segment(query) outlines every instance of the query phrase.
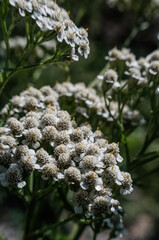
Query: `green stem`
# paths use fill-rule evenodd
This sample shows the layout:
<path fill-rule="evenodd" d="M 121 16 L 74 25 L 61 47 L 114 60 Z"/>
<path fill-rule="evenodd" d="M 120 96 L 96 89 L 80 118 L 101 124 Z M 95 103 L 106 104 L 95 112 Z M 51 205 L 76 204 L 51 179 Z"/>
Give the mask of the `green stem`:
<path fill-rule="evenodd" d="M 29 202 L 26 210 L 25 223 L 25 225 L 23 239 L 24 240 L 29 240 L 30 229 L 31 225 L 30 227 L 31 224 L 32 214 L 34 207 L 34 203 L 31 199 L 30 204 Z"/>
<path fill-rule="evenodd" d="M 104 75 L 104 74 L 109 67 L 109 61 L 106 65 L 97 76 L 88 86 L 92 88 L 96 86 L 99 81 L 98 76 L 99 75 Z"/>
<path fill-rule="evenodd" d="M 41 206 L 43 203 L 43 201 L 39 201 L 51 192 L 53 191 L 53 186 L 55 183 L 53 184 L 49 187 L 48 188 L 41 191 L 39 189 L 39 191 L 33 188 L 37 179 L 37 176 L 34 176 L 33 173 L 30 175 L 29 184 L 29 195 L 30 193 L 29 200 L 26 210 L 25 223 L 24 233 L 23 240 L 31 240 L 31 234 L 36 226 L 37 220 Z M 33 182 L 34 178 L 35 180 L 33 184 Z M 41 185 L 40 186 L 41 188 Z"/>
<path fill-rule="evenodd" d="M 141 161 L 139 159 L 134 162 L 137 164 L 133 164 L 130 168 L 130 170 L 134 170 L 138 167 L 148 163 L 155 160 L 159 158 L 159 154 L 157 155 L 155 157 L 155 155 L 149 158 L 145 159 Z"/>
<path fill-rule="evenodd" d="M 15 68 L 10 70 L 7 66 L 3 71 L 1 80 L 0 85 L 0 94 L 1 94 L 4 88 L 8 81 L 17 71 L 17 69 L 21 64 L 28 54 L 27 50 L 28 48 L 28 46 L 26 46 L 26 48 L 16 67 Z"/>
<path fill-rule="evenodd" d="M 55 60 L 57 61 L 50 61 L 53 60 L 53 57 L 50 58 L 43 62 L 38 64 L 22 67 L 20 67 L 13 69 L 9 69 L 7 70 L 11 72 L 7 74 L 8 75 L 4 74 L 2 75 L 2 79 L 0 83 L 0 93 L 1 95 L 2 91 L 10 78 L 14 76 L 14 74 L 15 74 L 21 71 L 26 70 L 30 70 L 35 68 L 42 67 L 49 64 L 54 64 L 52 63 L 56 64 L 60 62 L 61 61 Z M 21 58 L 21 63 L 24 59 L 24 56 L 22 60 Z M 17 66 L 20 65 L 20 62 L 19 62 Z"/>
<path fill-rule="evenodd" d="M 7 7 L 7 2 L 3 2 L 2 5 L 1 10 L 0 8 L 1 13 L 0 15 L 1 21 L 1 25 L 3 34 L 6 47 L 6 55 L 5 64 L 5 68 L 7 69 L 9 65 L 9 59 L 10 51 L 9 40 L 7 27 L 6 23 Z"/>
<path fill-rule="evenodd" d="M 153 133 L 152 129 L 153 125 L 153 117 L 149 123 L 148 129 L 146 135 L 144 143 L 138 155 L 138 157 L 142 156 L 142 155 L 146 150 L 150 144 L 154 139 L 154 136 L 155 132 L 150 136 L 152 137 L 149 136 L 152 131 Z"/>
<path fill-rule="evenodd" d="M 128 47 L 137 34 L 141 28 L 141 22 L 142 20 L 141 15 L 143 11 L 143 5 L 145 0 L 141 0 L 141 1 L 137 10 L 135 14 L 136 18 L 131 31 L 128 37 L 125 41 L 123 45 L 123 47 Z"/>
<path fill-rule="evenodd" d="M 35 193 L 37 194 L 33 196 L 33 197 L 35 201 L 39 201 L 43 198 L 49 194 L 53 191 L 53 187 L 55 183 L 56 184 L 55 182 L 54 184 L 47 188 L 43 190 L 40 190 Z"/>
<path fill-rule="evenodd" d="M 135 183 L 140 180 L 142 180 L 142 179 L 151 175 L 155 173 L 158 173 L 159 169 L 159 167 L 157 168 L 156 168 L 147 173 L 142 175 L 133 181 L 135 182 Z"/>
<path fill-rule="evenodd" d="M 121 90 L 119 87 L 118 92 L 118 111 L 119 117 L 117 123 L 118 121 L 118 124 L 120 131 L 121 136 L 121 140 L 124 145 L 126 154 L 126 169 L 128 170 L 130 166 L 130 157 L 129 150 L 128 146 L 127 139 L 123 123 L 123 120 L 122 115 L 124 107 L 127 101 L 127 99 L 123 105 L 121 106 L 122 101 L 121 103 L 122 96 L 121 95 Z"/>
<path fill-rule="evenodd" d="M 21 71 L 26 70 L 34 69 L 35 68 L 42 67 L 46 65 L 47 65 L 52 58 L 47 59 L 45 62 L 38 63 L 40 64 L 37 64 L 26 66 L 23 67 L 23 66 L 16 69 L 8 69 L 12 72 L 9 74 L 9 79 L 14 74 Z M 50 64 L 54 64 L 53 63 L 53 62 L 51 62 L 50 63 Z M 55 62 L 54 63 L 57 63 L 59 62 Z"/>
<path fill-rule="evenodd" d="M 124 134 L 125 139 L 125 143 L 124 143 L 126 154 L 126 166 L 127 172 L 129 170 L 131 161 L 130 160 L 130 155 L 128 145 L 126 136 Z"/>
<path fill-rule="evenodd" d="M 135 25 L 132 29 L 130 33 L 128 38 L 126 39 L 123 45 L 123 47 L 127 47 L 131 45 L 130 44 L 137 34 L 139 32 L 140 28 L 140 27 L 135 24 Z"/>
<path fill-rule="evenodd" d="M 56 228 L 63 225 L 72 220 L 75 218 L 76 218 L 77 214 L 72 214 L 71 216 L 61 221 L 54 224 L 52 224 L 48 226 L 46 226 L 41 229 L 36 231 L 29 235 L 32 236 L 40 236 L 45 232 L 52 229 Z"/>
<path fill-rule="evenodd" d="M 33 171 L 30 175 L 29 180 L 29 187 L 30 193 L 33 193 L 34 181 L 34 173 Z"/>
<path fill-rule="evenodd" d="M 85 229 L 86 225 L 82 224 L 80 224 L 76 233 L 74 237 L 73 236 L 73 240 L 79 240 L 79 238 L 82 234 Z"/>
<path fill-rule="evenodd" d="M 97 234 L 98 233 L 94 232 L 93 239 L 94 240 L 96 240 Z"/>
<path fill-rule="evenodd" d="M 109 105 L 107 104 L 106 93 L 103 93 L 105 104 L 107 110 L 108 110 L 110 117 L 112 117 L 112 118 L 114 122 L 115 124 L 116 122 L 116 126 L 117 124 L 118 126 L 117 121 L 113 115 L 112 114 L 110 108 L 110 103 Z"/>
<path fill-rule="evenodd" d="M 18 17 L 20 18 L 13 19 L 13 21 L 9 27 L 8 30 L 8 36 L 10 36 L 13 30 L 17 24 L 21 21 L 22 21 L 22 17 Z M 29 16 L 25 17 L 25 20 L 27 17 Z M 23 19 L 24 21 L 24 18 Z"/>
<path fill-rule="evenodd" d="M 121 100 L 119 96 L 118 101 L 118 108 L 119 116 L 118 120 L 116 119 L 115 118 L 112 114 L 110 108 L 111 107 L 107 104 L 106 93 L 104 93 L 104 98 L 107 111 L 108 109 L 109 114 L 112 118 L 114 122 L 119 128 L 120 130 L 121 140 L 124 145 L 127 159 L 126 162 L 126 168 L 129 169 L 130 163 L 130 155 L 128 146 L 127 139 L 124 128 L 122 121 L 122 113 L 124 106 L 124 104 L 121 108 L 120 106 Z M 126 102 L 125 103 L 126 105 Z"/>
<path fill-rule="evenodd" d="M 6 22 L 6 11 L 7 5 L 6 7 L 4 2 L 4 6 L 3 4 L 2 9 L 0 9 L 1 13 L 0 15 L 1 19 L 1 23 L 4 39 L 6 47 L 6 52 L 5 63 L 5 67 L 2 72 L 1 74 L 0 85 L 0 93 L 1 93 L 4 87 L 4 82 L 8 81 L 7 80 L 7 70 L 9 66 L 9 62 L 10 50 L 9 40 L 7 27 Z"/>
<path fill-rule="evenodd" d="M 60 187 L 57 187 L 57 189 L 61 199 L 63 200 L 64 206 L 68 211 L 74 212 L 74 211 L 71 205 L 67 200 L 65 192 L 64 194 L 62 190 Z"/>
<path fill-rule="evenodd" d="M 10 50 L 9 41 L 7 28 L 5 19 L 2 19 L 1 21 L 2 29 L 4 37 L 6 48 L 6 53 L 5 66 L 6 70 L 9 66 L 9 60 Z"/>
<path fill-rule="evenodd" d="M 30 26 L 29 21 L 26 21 L 26 31 L 27 43 L 29 44 L 31 39 L 30 38 Z"/>

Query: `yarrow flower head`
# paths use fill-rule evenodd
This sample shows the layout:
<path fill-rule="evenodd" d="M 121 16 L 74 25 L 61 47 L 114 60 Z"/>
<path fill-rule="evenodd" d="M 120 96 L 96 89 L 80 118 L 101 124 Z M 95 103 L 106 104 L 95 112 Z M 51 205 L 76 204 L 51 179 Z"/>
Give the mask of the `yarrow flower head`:
<path fill-rule="evenodd" d="M 91 119 L 96 112 L 97 117 L 99 116 L 107 120 L 108 122 L 113 121 L 112 116 L 117 119 L 119 114 L 118 111 L 118 102 L 113 100 L 110 105 L 110 111 L 106 108 L 105 103 L 104 97 L 101 97 L 94 88 L 90 88 L 86 87 L 83 83 L 72 84 L 71 82 L 65 82 L 61 83 L 57 83 L 54 88 L 55 91 L 58 92 L 58 99 L 63 99 L 64 96 L 66 101 L 68 98 L 68 102 L 73 101 L 74 103 L 74 111 L 78 114 L 82 115 L 85 119 Z M 112 69 L 106 71 L 104 75 L 99 75 L 100 82 L 99 86 L 101 90 L 109 94 L 109 91 L 116 90 L 123 86 L 118 80 L 118 72 Z M 123 110 L 123 118 L 125 123 L 129 122 L 130 124 L 134 125 L 138 123 L 143 123 L 143 118 L 140 113 L 136 110 L 131 110 L 126 104 Z M 145 78 L 141 77 L 131 84 L 131 86 L 136 84 L 139 87 L 145 85 L 146 81 Z M 96 131 L 96 134 L 101 134 L 101 131 Z"/>
<path fill-rule="evenodd" d="M 76 54 L 77 50 L 79 54 L 85 58 L 87 58 L 90 52 L 89 42 L 88 37 L 87 29 L 82 28 L 78 28 L 69 17 L 69 13 L 64 9 L 60 7 L 57 3 L 51 0 L 31 0 L 33 1 L 27 0 L 9 0 L 10 4 L 14 7 L 18 9 L 21 16 L 24 17 L 29 14 L 31 18 L 35 21 L 40 30 L 44 32 L 49 32 L 51 31 L 56 34 L 57 40 L 60 43 L 64 41 L 69 45 L 71 49 L 70 54 L 70 59 L 78 62 L 79 56 Z"/>
<path fill-rule="evenodd" d="M 102 80 L 102 85 L 101 83 L 102 87 L 101 85 L 103 91 L 105 92 L 109 90 L 112 87 L 116 88 L 120 87 L 120 83 L 116 80 L 118 80 L 118 75 L 114 70 L 110 69 L 106 71 L 103 76 L 101 75 L 98 76 L 99 79 Z"/>
<path fill-rule="evenodd" d="M 112 198 L 112 194 L 114 195 L 117 190 L 122 194 L 129 194 L 133 191 L 131 175 L 128 173 L 121 171 L 118 165 L 124 159 L 120 156 L 119 149 L 119 145 L 115 143 L 109 143 L 102 135 L 92 131 L 91 126 L 87 124 L 76 126 L 75 122 L 66 111 L 60 109 L 58 101 L 58 94 L 56 94 L 53 102 L 46 106 L 45 102 L 46 98 L 50 97 L 54 94 L 54 90 L 49 87 L 43 87 L 39 90 L 30 88 L 16 97 L 18 100 L 10 112 L 11 115 L 4 126 L 0 128 L 0 182 L 2 186 L 13 188 L 14 187 L 23 188 L 26 184 L 26 179 L 31 173 L 36 172 L 40 175 L 44 181 L 53 180 L 57 182 L 62 181 L 73 193 L 73 205 L 75 212 L 84 214 L 86 218 L 93 219 L 97 216 L 101 216 L 104 221 L 109 218 L 112 223 L 112 215 L 117 215 L 122 216 L 120 204 L 116 199 Z M 32 106 L 33 110 L 28 109 L 28 99 L 34 97 L 36 104 Z M 0 112 L 3 116 L 7 111 L 7 106 Z M 20 103 L 22 98 L 23 104 Z"/>

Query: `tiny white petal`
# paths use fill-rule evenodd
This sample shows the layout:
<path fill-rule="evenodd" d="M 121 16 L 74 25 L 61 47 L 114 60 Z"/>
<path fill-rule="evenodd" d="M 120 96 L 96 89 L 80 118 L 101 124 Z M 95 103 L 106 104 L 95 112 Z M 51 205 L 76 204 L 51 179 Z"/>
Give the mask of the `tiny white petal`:
<path fill-rule="evenodd" d="M 22 17 L 26 16 L 25 15 L 25 11 L 23 9 L 19 8 L 19 12 Z"/>
<path fill-rule="evenodd" d="M 24 181 L 20 182 L 17 184 L 18 189 L 19 188 L 23 188 L 26 184 L 26 182 Z"/>

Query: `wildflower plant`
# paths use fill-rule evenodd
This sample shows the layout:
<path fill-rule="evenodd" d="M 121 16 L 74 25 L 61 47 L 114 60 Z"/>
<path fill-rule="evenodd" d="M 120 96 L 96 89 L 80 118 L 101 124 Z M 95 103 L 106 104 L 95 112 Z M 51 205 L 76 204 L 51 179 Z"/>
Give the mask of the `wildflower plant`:
<path fill-rule="evenodd" d="M 153 173 L 157 168 L 142 175 L 139 172 L 139 167 L 145 171 L 144 166 L 148 163 L 158 159 L 158 151 L 149 150 L 150 145 L 159 137 L 156 131 L 158 124 L 159 64 L 159 50 L 154 51 L 146 57 L 137 58 L 128 48 L 119 49 L 115 47 L 105 55 L 106 65 L 94 80 L 87 87 L 83 82 L 73 83 L 68 81 L 50 86 L 43 86 L 38 89 L 32 86 L 11 98 L 9 102 L 0 110 L 0 185 L 2 189 L 6 189 L 17 196 L 24 204 L 26 211 L 25 215 L 23 240 L 42 239 L 68 239 L 77 240 L 88 225 L 92 229 L 95 240 L 98 233 L 104 230 L 108 230 L 110 239 L 123 235 L 125 229 L 123 220 L 125 215 L 122 200 L 127 195 L 132 193 L 134 187 L 144 176 Z M 0 55 L 5 58 L 0 74 L 0 92 L 2 92 L 8 81 L 18 72 L 51 64 L 78 61 L 81 54 L 86 60 L 90 52 L 87 28 L 77 27 L 70 17 L 70 13 L 51 0 L 9 0 L 0 2 L 0 19 L 4 38 L 0 43 L 1 48 Z M 140 127 L 144 127 L 146 133 L 135 156 L 131 154 L 131 148 L 128 137 Z M 15 36 L 13 32 L 20 22 L 25 29 L 22 36 Z M 44 210 L 48 215 L 51 204 L 52 210 L 49 223 L 41 217 Z M 68 233 L 68 229 L 64 227 L 69 221 L 73 230 Z M 143 106 L 146 102 L 149 111 L 145 111 Z"/>
<path fill-rule="evenodd" d="M 7 82 L 16 72 L 21 71 L 28 69 L 37 67 L 41 67 L 47 64 L 60 62 L 71 61 L 78 61 L 79 57 L 78 55 L 84 56 L 86 58 L 88 57 L 90 50 L 87 29 L 77 27 L 74 22 L 70 19 L 69 14 L 66 10 L 58 6 L 56 2 L 49 0 L 50 1 L 37 0 L 33 1 L 19 0 L 10 0 L 5 1 L 0 1 L 0 11 L 1 23 L 4 36 L 5 47 L 6 53 L 5 65 L 1 73 L 0 91 L 2 91 Z M 12 63 L 10 54 L 13 44 L 16 40 L 9 39 L 11 36 L 13 31 L 16 27 L 18 23 L 22 22 L 24 20 L 25 28 L 25 37 L 23 43 L 25 44 L 22 46 L 23 53 L 20 57 L 14 58 Z M 36 62 L 30 65 L 24 66 L 24 62 L 29 58 L 30 54 L 37 50 L 36 47 L 46 44 L 47 42 L 52 40 L 56 40 L 56 47 L 54 48 L 50 57 L 41 62 Z M 10 26 L 7 26 L 7 16 L 11 13 L 11 21 Z M 19 46 L 14 44 L 14 48 Z M 12 67 L 11 62 L 13 65 Z"/>
<path fill-rule="evenodd" d="M 35 200 L 49 189 L 51 192 L 59 183 L 66 186 L 65 188 L 72 192 L 71 208 L 74 213 L 73 217 L 85 218 L 83 224 L 91 225 L 93 229 L 99 228 L 112 228 L 115 235 L 122 234 L 124 228 L 122 219 L 123 211 L 118 200 L 116 198 L 117 192 L 124 195 L 131 193 L 133 189 L 131 177 L 129 173 L 120 170 L 118 163 L 121 163 L 124 159 L 120 156 L 118 143 L 109 143 L 103 136 L 100 130 L 93 132 L 90 125 L 84 124 L 77 126 L 76 122 L 72 119 L 68 112 L 61 110 L 58 102 L 59 94 L 48 86 L 45 86 L 38 90 L 32 87 L 11 99 L 12 109 L 8 110 L 9 104 L 2 109 L 1 114 L 4 118 L 8 111 L 10 111 L 10 116 L 7 120 L 5 125 L 0 128 L 0 142 L 1 154 L 0 152 L 1 166 L 0 181 L 2 186 L 12 189 L 22 189 L 16 191 L 20 192 L 26 201 L 32 200 L 32 194 L 35 194 Z M 27 182 L 29 177 L 31 187 L 29 196 L 23 195 L 23 188 L 28 188 Z M 34 184 L 33 176 L 39 178 L 39 183 L 35 191 Z M 25 233 L 24 239 L 31 238 L 31 233 Z M 45 189 L 39 187 L 45 185 L 45 180 L 50 185 Z M 27 196 L 30 200 L 26 200 Z"/>

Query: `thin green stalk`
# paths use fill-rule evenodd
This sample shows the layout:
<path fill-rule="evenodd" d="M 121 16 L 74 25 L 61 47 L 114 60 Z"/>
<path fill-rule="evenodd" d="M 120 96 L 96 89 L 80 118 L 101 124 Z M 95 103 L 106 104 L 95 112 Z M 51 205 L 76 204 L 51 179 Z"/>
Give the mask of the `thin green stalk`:
<path fill-rule="evenodd" d="M 79 240 L 79 238 L 82 234 L 85 229 L 86 225 L 82 224 L 80 224 L 76 233 L 74 237 L 73 236 L 73 240 Z"/>
<path fill-rule="evenodd" d="M 26 207 L 25 224 L 23 240 L 29 240 L 33 239 L 31 237 L 32 230 L 33 231 L 37 221 L 37 217 L 39 213 L 41 204 L 43 204 L 42 200 L 41 202 L 40 200 L 46 196 L 51 192 L 53 191 L 53 185 L 49 187 L 43 191 L 40 192 L 33 188 L 35 184 L 37 177 L 38 176 L 34 176 L 33 173 L 30 175 L 29 184 L 29 195 L 28 202 Z M 41 185 L 40 186 L 41 188 Z"/>
<path fill-rule="evenodd" d="M 72 228 L 70 233 L 68 237 L 70 239 L 74 239 L 75 236 L 79 228 L 79 225 L 75 224 L 74 225 Z"/>
<path fill-rule="evenodd" d="M 142 155 L 146 150 L 151 143 L 154 139 L 154 135 L 156 134 L 156 130 L 155 128 L 153 132 L 152 128 L 155 126 L 156 127 L 155 123 L 154 125 L 154 121 L 153 117 L 152 117 L 149 123 L 148 128 L 145 139 L 144 143 L 138 155 L 138 157 L 142 156 Z M 151 133 L 151 137 L 150 135 Z"/>
<path fill-rule="evenodd" d="M 5 63 L 5 67 L 7 70 L 9 66 L 9 62 L 10 50 L 9 41 L 7 28 L 5 19 L 3 17 L 1 20 L 1 23 L 3 34 L 6 47 L 6 56 Z"/>
<path fill-rule="evenodd" d="M 104 74 L 109 67 L 109 61 L 106 65 L 97 76 L 97 77 L 87 86 L 92 88 L 96 86 L 99 81 L 98 76 L 99 75 L 104 75 Z"/>
<path fill-rule="evenodd" d="M 121 136 L 121 140 L 124 145 L 126 154 L 126 167 L 128 171 L 130 164 L 130 157 L 128 145 L 127 141 L 127 137 L 126 136 L 124 127 L 123 122 L 122 115 L 124 107 L 127 101 L 125 101 L 125 102 L 121 107 L 121 90 L 119 87 L 118 92 L 118 111 L 119 117 L 117 122 L 119 127 Z"/>
<path fill-rule="evenodd" d="M 10 78 L 17 72 L 17 68 L 21 65 L 22 62 L 25 58 L 27 54 L 27 48 L 29 47 L 26 47 L 26 50 L 24 52 L 17 65 L 16 68 L 12 69 L 12 70 L 7 67 L 7 68 L 3 70 L 3 73 L 2 78 L 0 84 L 0 94 L 1 94 L 5 86 Z"/>
<path fill-rule="evenodd" d="M 40 190 L 36 192 L 36 193 L 33 197 L 35 201 L 39 201 L 43 198 L 49 194 L 53 191 L 53 188 L 54 184 L 49 187 L 45 189 L 40 191 Z"/>
<path fill-rule="evenodd" d="M 107 111 L 108 109 L 109 114 L 112 118 L 115 124 L 116 123 L 117 125 L 117 121 L 112 114 L 110 108 L 111 107 L 107 104 L 106 93 L 103 93 L 105 104 Z"/>
<path fill-rule="evenodd" d="M 159 158 L 159 155 L 155 156 L 145 159 L 141 161 L 139 159 L 135 161 L 137 161 L 137 163 L 132 165 L 129 170 L 131 170 L 131 171 L 136 169 L 137 167 L 142 166 L 157 159 Z"/>
<path fill-rule="evenodd" d="M 26 25 L 26 31 L 27 43 L 29 44 L 31 39 L 30 38 L 30 26 L 29 21 L 26 21 L 25 27 Z"/>
<path fill-rule="evenodd" d="M 33 193 L 34 181 L 34 173 L 33 171 L 30 175 L 29 180 L 29 187 L 30 193 Z"/>
<path fill-rule="evenodd" d="M 74 211 L 70 203 L 67 201 L 67 200 L 65 192 L 64 194 L 61 188 L 57 186 L 57 189 L 61 199 L 63 200 L 64 206 L 68 211 L 74 212 Z"/>
<path fill-rule="evenodd" d="M 30 229 L 31 225 L 32 213 L 35 206 L 34 207 L 34 202 L 31 200 L 28 204 L 27 206 L 25 218 L 25 224 L 24 231 L 23 240 L 29 240 Z"/>
<path fill-rule="evenodd" d="M 157 168 L 156 168 L 152 170 L 151 171 L 146 173 L 146 174 L 141 175 L 141 176 L 134 180 L 135 183 L 141 180 L 146 177 L 147 177 L 156 173 L 158 173 L 159 169 L 159 167 Z"/>
<path fill-rule="evenodd" d="M 135 23 L 129 35 L 129 36 L 125 41 L 123 45 L 123 47 L 129 47 L 130 45 L 130 44 L 135 37 L 139 31 L 140 30 L 140 26 L 137 26 L 139 25 Z"/>
<path fill-rule="evenodd" d="M 159 151 L 155 151 L 146 153 L 142 156 L 140 157 L 143 158 L 150 156 L 154 154 L 154 155 L 158 155 L 159 157 Z"/>
<path fill-rule="evenodd" d="M 94 232 L 93 239 L 94 240 L 96 240 L 97 234 L 98 233 Z"/>
<path fill-rule="evenodd" d="M 36 231 L 29 235 L 31 236 L 29 237 L 34 236 L 40 236 L 45 232 L 52 229 L 56 228 L 65 224 L 71 221 L 78 216 L 76 215 L 78 214 L 72 214 L 71 216 L 61 221 L 54 224 L 52 224 L 48 226 L 46 226 L 41 229 Z"/>
<path fill-rule="evenodd" d="M 143 146 L 140 151 L 139 155 L 137 156 L 141 156 L 144 153 L 147 148 L 155 138 L 156 136 L 156 127 L 158 124 L 158 108 L 156 100 L 156 96 L 155 92 L 157 87 L 157 79 L 153 79 L 153 78 L 149 80 L 152 81 L 153 81 L 153 85 L 152 90 L 150 86 L 149 87 L 149 92 L 148 90 L 150 102 L 152 114 L 150 121 L 149 120 L 148 128 L 145 139 Z"/>
<path fill-rule="evenodd" d="M 0 93 L 1 93 L 4 87 L 3 88 L 3 84 L 7 81 L 7 70 L 9 66 L 10 49 L 9 40 L 7 27 L 6 22 L 6 18 L 5 20 L 6 14 L 6 6 L 4 6 L 6 5 L 2 6 L 1 13 L 0 18 L 1 16 L 1 25 L 3 34 L 6 47 L 6 53 L 5 62 L 5 66 L 1 74 L 0 85 Z"/>
<path fill-rule="evenodd" d="M 2 91 L 10 78 L 14 76 L 14 74 L 15 74 L 21 71 L 26 70 L 30 70 L 36 68 L 45 66 L 49 64 L 54 64 L 52 63 L 56 64 L 61 62 L 57 60 L 59 59 L 55 60 L 54 59 L 53 61 L 54 57 L 52 57 L 46 60 L 45 61 L 38 64 L 36 64 L 28 66 L 23 66 L 19 67 L 19 64 L 20 66 L 22 61 L 23 63 L 23 61 L 28 54 L 28 52 L 25 56 L 24 54 L 20 61 L 17 65 L 17 68 L 13 69 L 8 69 L 9 72 L 6 76 L 6 74 L 2 76 L 2 79 L 0 83 L 0 95 Z"/>
<path fill-rule="evenodd" d="M 15 19 L 14 18 L 11 24 L 8 29 L 8 36 L 10 36 L 13 30 L 18 23 L 22 21 L 22 18 L 23 17 L 19 17 Z M 25 16 L 23 19 L 24 20 L 25 18 L 25 20 L 30 16 Z"/>
<path fill-rule="evenodd" d="M 2 6 L 0 10 L 0 14 L 1 24 L 3 35 L 6 47 L 6 55 L 5 64 L 5 68 L 7 69 L 9 65 L 9 57 L 10 51 L 9 40 L 7 27 L 6 20 L 7 10 L 7 6 L 8 2 L 7 1 L 3 1 L 5 2 L 2 2 Z"/>
<path fill-rule="evenodd" d="M 143 7 L 145 4 L 144 5 L 145 0 L 142 0 L 140 3 L 136 13 L 135 14 L 136 17 L 135 20 L 134 24 L 131 31 L 129 35 L 125 41 L 123 45 L 123 47 L 127 47 L 131 45 L 130 44 L 140 30 L 141 28 L 142 20 L 141 15 L 143 11 Z"/>
<path fill-rule="evenodd" d="M 122 121 L 122 111 L 124 107 L 125 106 L 120 107 L 121 99 L 119 96 L 118 101 L 118 108 L 119 116 L 118 120 L 116 119 L 115 118 L 112 114 L 110 108 L 111 107 L 107 104 L 106 93 L 104 93 L 104 98 L 107 111 L 108 109 L 109 114 L 112 118 L 114 122 L 118 126 L 120 130 L 121 140 L 124 145 L 127 158 L 126 165 L 127 169 L 129 169 L 130 163 L 130 156 L 127 140 L 124 128 Z M 125 103 L 126 105 L 126 102 Z"/>

